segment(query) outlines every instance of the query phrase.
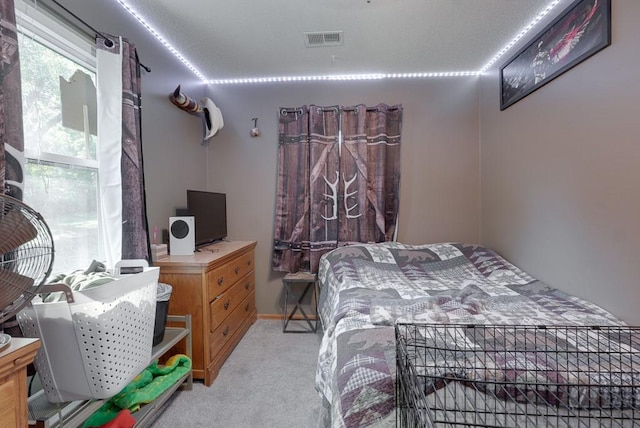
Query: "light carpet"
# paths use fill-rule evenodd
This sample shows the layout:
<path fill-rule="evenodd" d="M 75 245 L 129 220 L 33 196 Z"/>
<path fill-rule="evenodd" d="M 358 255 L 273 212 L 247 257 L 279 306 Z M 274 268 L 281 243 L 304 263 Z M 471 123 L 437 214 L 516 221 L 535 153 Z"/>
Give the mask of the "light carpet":
<path fill-rule="evenodd" d="M 222 367 L 218 376 L 210 387 L 205 387 L 201 381 L 195 381 L 191 391 L 177 391 L 164 411 L 153 424 L 153 428 L 196 427 L 218 427 L 243 428 L 266 427 L 320 427 L 323 416 L 322 400 L 314 387 L 316 365 L 320 343 L 319 335 L 311 333 L 283 333 L 281 320 L 257 320 L 249 329 Z"/>

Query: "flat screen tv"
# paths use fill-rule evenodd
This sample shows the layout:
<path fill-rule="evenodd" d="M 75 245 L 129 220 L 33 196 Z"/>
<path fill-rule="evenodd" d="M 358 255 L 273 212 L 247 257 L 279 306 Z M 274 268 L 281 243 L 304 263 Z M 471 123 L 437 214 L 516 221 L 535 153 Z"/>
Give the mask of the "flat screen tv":
<path fill-rule="evenodd" d="M 195 224 L 195 246 L 202 246 L 222 239 L 227 236 L 226 203 L 226 194 L 212 192 L 192 190 L 187 190 L 187 207 L 189 215 L 194 216 Z"/>

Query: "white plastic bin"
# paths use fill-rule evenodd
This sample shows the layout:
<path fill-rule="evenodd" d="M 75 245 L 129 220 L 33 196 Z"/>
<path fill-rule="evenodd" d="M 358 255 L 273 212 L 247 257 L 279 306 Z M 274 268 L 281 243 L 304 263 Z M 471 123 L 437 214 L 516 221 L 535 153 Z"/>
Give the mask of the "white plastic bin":
<path fill-rule="evenodd" d="M 40 299 L 35 299 L 17 316 L 21 329 L 26 337 L 40 337 L 42 344 L 35 361 L 48 401 L 55 403 L 87 399 L 103 399 L 113 397 L 150 363 L 155 319 L 157 282 L 160 268 L 147 266 L 146 261 L 127 261 L 117 264 L 114 275 L 117 279 L 101 286 L 71 293 L 72 301 L 43 303 Z M 136 273 L 123 275 L 125 269 Z"/>

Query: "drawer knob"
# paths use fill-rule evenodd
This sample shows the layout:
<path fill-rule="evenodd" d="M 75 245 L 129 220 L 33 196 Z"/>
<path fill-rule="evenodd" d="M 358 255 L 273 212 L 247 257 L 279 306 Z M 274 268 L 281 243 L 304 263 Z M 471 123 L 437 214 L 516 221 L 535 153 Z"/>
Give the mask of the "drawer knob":
<path fill-rule="evenodd" d="M 245 286 L 245 289 L 248 290 L 249 290 L 251 284 L 249 283 L 251 282 L 247 282 Z"/>
<path fill-rule="evenodd" d="M 248 260 L 247 262 L 247 266 L 251 266 L 251 260 Z"/>
<path fill-rule="evenodd" d="M 230 305 L 230 301 L 229 300 L 225 302 L 224 305 L 223 304 L 225 310 L 227 310 L 228 309 Z"/>
<path fill-rule="evenodd" d="M 218 285 L 221 286 L 224 281 L 224 277 L 219 277 L 217 281 Z"/>
<path fill-rule="evenodd" d="M 20 366 L 29 364 L 30 360 L 31 362 L 33 358 L 31 357 L 18 357 L 20 358 L 16 358 L 13 362 L 14 366 Z"/>
<path fill-rule="evenodd" d="M 229 331 L 229 326 L 226 326 L 223 332 L 223 336 L 227 337 L 226 336 L 228 335 Z"/>
<path fill-rule="evenodd" d="M 245 312 L 248 312 L 250 307 L 250 305 L 248 302 L 245 307 Z"/>
<path fill-rule="evenodd" d="M 240 267 L 236 267 L 234 271 L 236 273 L 234 274 L 239 274 L 240 270 Z"/>

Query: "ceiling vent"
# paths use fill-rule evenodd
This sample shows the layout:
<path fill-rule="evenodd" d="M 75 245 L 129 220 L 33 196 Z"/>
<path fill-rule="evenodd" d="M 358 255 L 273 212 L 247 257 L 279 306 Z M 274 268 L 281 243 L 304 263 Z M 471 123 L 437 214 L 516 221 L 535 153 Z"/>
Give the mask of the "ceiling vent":
<path fill-rule="evenodd" d="M 304 32 L 305 46 L 308 47 L 338 46 L 343 44 L 343 31 L 328 31 L 324 32 Z"/>

